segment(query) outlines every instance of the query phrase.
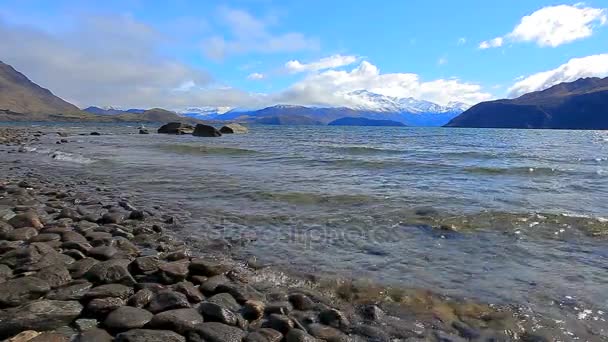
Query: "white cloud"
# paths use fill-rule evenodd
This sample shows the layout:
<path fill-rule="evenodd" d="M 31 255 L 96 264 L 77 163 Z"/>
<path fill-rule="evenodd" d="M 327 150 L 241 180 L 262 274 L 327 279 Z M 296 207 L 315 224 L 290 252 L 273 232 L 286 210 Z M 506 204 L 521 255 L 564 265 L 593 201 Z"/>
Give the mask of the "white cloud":
<path fill-rule="evenodd" d="M 452 101 L 457 101 L 471 104 L 490 99 L 492 95 L 483 91 L 480 85 L 465 82 L 455 79 L 441 79 L 430 81 L 422 81 L 418 74 L 408 73 L 394 73 L 382 74 L 376 66 L 367 61 L 363 61 L 356 67 L 349 71 L 339 70 L 328 70 L 318 73 L 311 74 L 306 77 L 275 97 L 275 102 L 283 103 L 337 106 L 344 106 L 357 105 L 357 98 L 347 94 L 354 91 L 364 89 L 374 93 L 397 97 L 412 97 L 418 99 L 423 99 L 445 105 Z"/>
<path fill-rule="evenodd" d="M 316 71 L 336 68 L 349 65 L 356 62 L 359 58 L 355 56 L 346 55 L 346 56 L 338 54 L 323 58 L 317 61 L 309 63 L 303 63 L 297 60 L 293 60 L 289 61 L 285 64 L 285 68 L 288 72 L 293 73 Z"/>
<path fill-rule="evenodd" d="M 0 47 L 0 59 L 14 67 L 42 86 L 48 88 L 61 97 L 80 106 L 96 105 L 145 106 L 167 105 L 171 98 L 187 96 L 185 90 L 195 87 L 207 86 L 212 80 L 208 73 L 162 54 L 158 53 L 158 46 L 166 43 L 165 37 L 153 28 L 128 16 L 114 15 L 112 16 L 96 16 L 76 20 L 66 26 L 73 28 L 51 33 L 33 27 L 10 25 L 0 19 L 0 36 L 2 40 Z M 181 90 L 181 94 L 175 94 L 175 90 Z"/>
<path fill-rule="evenodd" d="M 221 35 L 217 35 L 207 38 L 203 43 L 203 50 L 207 56 L 213 59 L 220 60 L 231 54 L 242 54 L 252 52 L 262 53 L 293 52 L 307 50 L 318 50 L 320 45 L 318 39 L 308 37 L 301 33 L 297 32 L 273 33 L 270 29 L 276 20 L 273 18 L 257 18 L 243 10 L 222 7 L 219 12 L 219 18 L 226 26 L 230 32 L 229 36 Z"/>
<path fill-rule="evenodd" d="M 467 43 L 467 41 L 466 37 L 462 37 L 458 39 L 457 44 L 459 46 L 463 45 Z"/>
<path fill-rule="evenodd" d="M 441 66 L 442 65 L 444 65 L 448 63 L 448 61 L 447 57 L 444 56 L 439 58 L 437 64 Z"/>
<path fill-rule="evenodd" d="M 249 74 L 247 77 L 248 80 L 261 80 L 265 78 L 265 75 L 261 73 L 254 72 L 254 73 Z"/>
<path fill-rule="evenodd" d="M 534 91 L 543 90 L 560 83 L 574 81 L 580 78 L 587 77 L 608 77 L 608 54 L 600 54 L 579 58 L 573 58 L 566 63 L 554 69 L 538 73 L 525 77 L 514 84 L 508 91 L 510 97 L 516 97 Z"/>
<path fill-rule="evenodd" d="M 499 37 L 486 41 L 481 42 L 479 46 L 480 49 L 486 49 L 491 48 L 500 47 L 503 45 L 503 41 L 504 41 L 502 37 Z"/>
<path fill-rule="evenodd" d="M 606 9 L 587 7 L 582 3 L 572 5 L 561 5 L 544 7 L 527 16 L 523 17 L 517 26 L 509 33 L 503 37 L 498 37 L 491 41 L 485 41 L 481 43 L 479 47 L 483 49 L 502 46 L 502 40 L 500 44 L 492 44 L 492 41 L 501 38 L 514 42 L 533 42 L 542 47 L 554 47 L 591 36 L 596 27 L 604 25 L 608 22 Z"/>

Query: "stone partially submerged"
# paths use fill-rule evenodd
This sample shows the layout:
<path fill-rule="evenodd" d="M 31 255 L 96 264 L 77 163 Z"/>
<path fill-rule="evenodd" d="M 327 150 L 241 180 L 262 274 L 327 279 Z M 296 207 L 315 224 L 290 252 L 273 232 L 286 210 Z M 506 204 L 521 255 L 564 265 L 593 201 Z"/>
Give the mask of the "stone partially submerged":
<path fill-rule="evenodd" d="M 157 132 L 159 133 L 168 134 L 175 134 L 179 135 L 186 134 L 191 134 L 194 132 L 194 128 L 192 125 L 178 122 L 172 122 L 164 125 L 159 128 Z"/>
<path fill-rule="evenodd" d="M 218 137 L 222 135 L 215 127 L 207 125 L 201 124 L 197 124 L 192 135 L 202 137 Z"/>
<path fill-rule="evenodd" d="M 248 133 L 248 128 L 240 124 L 236 123 L 231 123 L 233 124 L 228 124 L 224 126 L 219 131 L 223 134 L 243 134 Z"/>

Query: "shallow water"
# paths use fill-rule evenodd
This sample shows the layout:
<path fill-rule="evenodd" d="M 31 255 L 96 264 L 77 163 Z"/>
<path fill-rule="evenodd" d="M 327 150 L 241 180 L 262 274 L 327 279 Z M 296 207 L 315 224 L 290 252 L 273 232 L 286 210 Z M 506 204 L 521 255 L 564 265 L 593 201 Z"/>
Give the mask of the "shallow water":
<path fill-rule="evenodd" d="M 387 284 L 428 288 L 445 294 L 502 304 L 515 304 L 539 319 L 552 322 L 557 330 L 582 336 L 586 330 L 608 335 L 605 318 L 608 307 L 608 213 L 608 132 L 424 128 L 256 126 L 249 134 L 207 138 L 160 135 L 135 135 L 135 127 L 106 125 L 95 129 L 113 135 L 68 137 L 79 142 L 26 154 L 52 171 L 108 180 L 121 188 L 135 190 L 151 202 L 188 212 L 183 233 L 191 238 L 223 238 L 233 243 L 235 253 L 243 257 L 256 254 L 263 262 L 294 271 L 329 273 L 357 278 L 364 277 Z M 67 126 L 58 129 L 89 133 L 93 128 Z M 442 225 L 452 227 L 459 231 L 437 229 Z"/>

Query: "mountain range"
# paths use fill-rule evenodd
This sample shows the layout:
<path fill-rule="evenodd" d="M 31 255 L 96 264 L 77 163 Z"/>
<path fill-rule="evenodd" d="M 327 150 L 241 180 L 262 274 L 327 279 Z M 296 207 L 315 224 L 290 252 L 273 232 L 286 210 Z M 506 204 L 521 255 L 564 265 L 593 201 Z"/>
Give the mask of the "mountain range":
<path fill-rule="evenodd" d="M 392 121 L 411 126 L 432 126 L 498 128 L 604 129 L 608 129 L 608 78 L 585 78 L 572 82 L 559 84 L 545 90 L 529 93 L 516 98 L 482 102 L 470 108 L 461 103 L 453 103 L 443 106 L 428 101 L 387 96 L 361 90 L 346 94 L 354 104 L 349 107 L 319 107 L 288 105 L 279 105 L 258 109 L 233 109 L 205 107 L 192 107 L 176 112 L 159 108 L 145 109 L 123 109 L 111 107 L 89 107 L 83 110 L 56 96 L 49 90 L 39 86 L 9 65 L 0 61 L 0 121 L 85 121 L 108 122 L 167 122 L 178 121 L 197 124 L 203 120 L 236 121 L 265 124 L 326 125 L 337 120 L 347 118 L 346 122 L 364 125 L 374 123 L 363 119 Z"/>
<path fill-rule="evenodd" d="M 545 90 L 529 93 L 514 99 L 505 99 L 480 103 L 472 107 L 449 122 L 446 126 L 451 127 L 500 128 L 558 129 L 608 129 L 608 78 L 583 78 L 572 82 L 558 84 Z"/>

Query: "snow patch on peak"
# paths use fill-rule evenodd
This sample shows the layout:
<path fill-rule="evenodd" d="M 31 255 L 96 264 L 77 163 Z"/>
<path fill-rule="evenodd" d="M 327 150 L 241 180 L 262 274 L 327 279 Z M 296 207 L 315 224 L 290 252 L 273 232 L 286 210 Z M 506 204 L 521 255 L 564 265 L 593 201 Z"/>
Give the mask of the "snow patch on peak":
<path fill-rule="evenodd" d="M 351 103 L 350 108 L 358 110 L 364 110 L 380 112 L 393 112 L 400 113 L 405 112 L 414 114 L 431 113 L 447 113 L 462 112 L 470 107 L 466 104 L 458 102 L 450 102 L 446 107 L 429 101 L 415 99 L 411 97 L 393 97 L 375 93 L 362 89 L 343 94 L 345 100 Z"/>

